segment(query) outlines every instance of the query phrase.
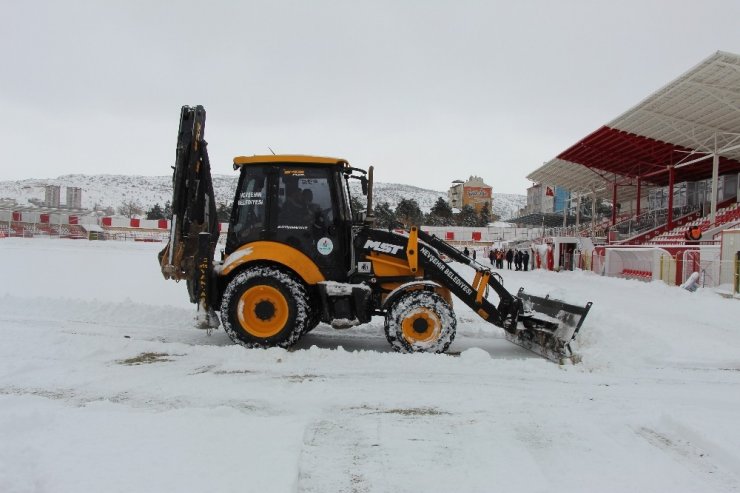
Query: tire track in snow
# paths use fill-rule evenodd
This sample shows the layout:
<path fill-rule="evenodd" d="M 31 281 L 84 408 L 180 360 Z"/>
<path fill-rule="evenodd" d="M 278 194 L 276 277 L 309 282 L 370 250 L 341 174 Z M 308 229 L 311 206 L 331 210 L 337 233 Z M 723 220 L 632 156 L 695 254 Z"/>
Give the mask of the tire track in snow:
<path fill-rule="evenodd" d="M 195 399 L 181 396 L 165 397 L 142 394 L 126 391 L 105 393 L 101 392 L 83 392 L 78 389 L 66 388 L 47 389 L 30 387 L 7 386 L 9 387 L 0 387 L 0 396 L 38 397 L 61 402 L 73 407 L 83 407 L 96 403 L 107 403 L 118 404 L 136 409 L 143 409 L 158 412 L 188 409 L 199 409 L 208 410 L 221 407 L 237 410 L 242 413 L 254 416 L 274 416 L 282 413 L 264 403 L 233 399 L 221 399 L 214 401 L 203 402 Z"/>
<path fill-rule="evenodd" d="M 382 455 L 376 450 L 380 442 L 377 435 L 372 428 L 372 423 L 366 420 L 341 418 L 337 419 L 322 418 L 314 422 L 306 428 L 303 439 L 303 445 L 299 459 L 296 492 L 302 493 L 324 492 L 328 491 L 354 493 L 363 493 L 376 490 L 371 485 L 370 469 L 384 462 Z"/>
<path fill-rule="evenodd" d="M 686 439 L 673 433 L 661 432 L 651 428 L 644 426 L 637 429 L 635 433 L 657 449 L 695 474 L 702 476 L 708 484 L 706 491 L 740 491 L 740 483 L 737 478 L 723 468 L 716 464 L 712 454 Z M 710 484 L 716 485 L 711 488 Z"/>
<path fill-rule="evenodd" d="M 351 493 L 383 492 L 456 491 L 463 477 L 468 478 L 469 469 L 481 458 L 460 444 L 457 433 L 461 428 L 471 428 L 471 423 L 461 423 L 458 417 L 434 408 L 378 408 L 364 406 L 357 408 L 330 409 L 306 427 L 298 466 L 296 491 L 300 493 L 324 492 L 328 491 Z"/>

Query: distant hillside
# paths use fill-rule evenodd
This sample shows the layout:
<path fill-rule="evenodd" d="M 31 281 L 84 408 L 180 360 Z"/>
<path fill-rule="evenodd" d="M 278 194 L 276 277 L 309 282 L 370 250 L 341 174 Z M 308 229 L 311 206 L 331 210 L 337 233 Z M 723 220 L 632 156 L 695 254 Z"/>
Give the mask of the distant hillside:
<path fill-rule="evenodd" d="M 110 207 L 116 209 L 123 203 L 136 202 L 146 210 L 158 203 L 162 205 L 171 199 L 172 181 L 171 176 L 101 175 L 84 175 L 77 174 L 61 176 L 53 179 L 29 179 L 17 181 L 0 181 L 0 199 L 11 199 L 16 201 L 19 206 L 29 206 L 44 199 L 44 186 L 49 185 L 61 185 L 61 202 L 65 203 L 65 187 L 78 187 L 82 189 L 82 207 L 90 209 L 94 208 L 103 209 Z M 439 197 L 446 197 L 446 193 L 403 184 L 377 182 L 374 189 L 375 203 L 387 202 L 394 208 L 402 198 L 411 198 L 416 200 L 424 212 L 428 212 Z M 494 194 L 493 207 L 495 213 L 503 219 L 508 219 L 515 216 L 517 211 L 526 204 L 526 196 L 510 194 Z M 218 202 L 230 203 L 232 199 L 237 180 L 235 175 L 213 175 L 215 194 Z M 353 191 L 359 192 L 359 184 L 353 184 Z"/>

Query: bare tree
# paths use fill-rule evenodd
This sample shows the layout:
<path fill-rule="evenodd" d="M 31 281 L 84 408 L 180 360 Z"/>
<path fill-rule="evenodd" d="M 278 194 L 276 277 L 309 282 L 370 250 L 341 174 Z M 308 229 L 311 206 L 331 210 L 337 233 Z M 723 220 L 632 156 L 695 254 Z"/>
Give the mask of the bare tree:
<path fill-rule="evenodd" d="M 143 214 L 143 208 L 138 202 L 134 201 L 125 201 L 118 209 L 118 213 L 129 218 L 139 215 L 139 216 Z"/>

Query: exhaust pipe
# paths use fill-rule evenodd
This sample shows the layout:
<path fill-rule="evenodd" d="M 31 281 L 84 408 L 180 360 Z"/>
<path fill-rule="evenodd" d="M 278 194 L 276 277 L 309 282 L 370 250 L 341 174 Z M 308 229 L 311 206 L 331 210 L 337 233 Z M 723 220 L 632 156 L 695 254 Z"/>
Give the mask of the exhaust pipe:
<path fill-rule="evenodd" d="M 373 172 L 374 168 L 371 164 L 368 169 L 367 180 L 367 202 L 365 224 L 373 228 L 375 222 L 375 218 L 373 210 Z"/>

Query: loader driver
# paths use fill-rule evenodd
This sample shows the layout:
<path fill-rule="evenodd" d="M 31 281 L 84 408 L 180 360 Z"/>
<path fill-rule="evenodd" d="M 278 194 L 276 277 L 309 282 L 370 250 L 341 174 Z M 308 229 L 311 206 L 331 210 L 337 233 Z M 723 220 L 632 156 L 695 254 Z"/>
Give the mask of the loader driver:
<path fill-rule="evenodd" d="M 281 218 L 287 222 L 285 223 L 296 225 L 302 225 L 307 223 L 310 217 L 309 210 L 307 209 L 303 194 L 300 188 L 296 188 L 287 195 L 281 214 Z"/>
<path fill-rule="evenodd" d="M 309 216 L 309 220 L 314 228 L 318 230 L 322 230 L 326 224 L 326 220 L 319 204 L 313 203 L 313 192 L 309 189 L 304 189 L 302 192 L 303 203 L 304 203 Z"/>
<path fill-rule="evenodd" d="M 304 192 L 304 198 L 310 214 L 310 219 L 309 219 L 314 235 L 326 235 L 333 221 L 333 215 L 331 205 L 330 203 L 328 208 L 323 208 L 321 199 L 315 203 L 313 200 L 313 191 L 307 188 Z M 322 190 L 318 190 L 320 198 Z"/>
<path fill-rule="evenodd" d="M 310 212 L 314 212 L 318 208 L 317 204 L 313 203 L 313 193 L 310 189 L 306 188 L 307 189 L 302 190 L 301 195 L 302 201 L 306 208 Z"/>

